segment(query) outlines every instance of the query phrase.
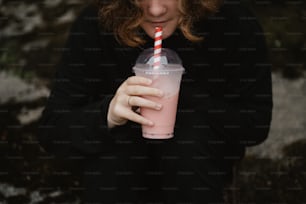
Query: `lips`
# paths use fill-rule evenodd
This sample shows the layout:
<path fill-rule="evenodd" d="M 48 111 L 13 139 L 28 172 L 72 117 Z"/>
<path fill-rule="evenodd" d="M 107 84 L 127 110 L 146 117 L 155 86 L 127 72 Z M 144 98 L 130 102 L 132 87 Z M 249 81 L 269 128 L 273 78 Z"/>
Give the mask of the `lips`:
<path fill-rule="evenodd" d="M 151 21 L 150 23 L 154 25 L 155 26 L 161 26 L 166 25 L 164 24 L 168 21 Z"/>
<path fill-rule="evenodd" d="M 150 22 L 155 24 L 158 23 L 165 23 L 167 21 L 152 21 Z"/>

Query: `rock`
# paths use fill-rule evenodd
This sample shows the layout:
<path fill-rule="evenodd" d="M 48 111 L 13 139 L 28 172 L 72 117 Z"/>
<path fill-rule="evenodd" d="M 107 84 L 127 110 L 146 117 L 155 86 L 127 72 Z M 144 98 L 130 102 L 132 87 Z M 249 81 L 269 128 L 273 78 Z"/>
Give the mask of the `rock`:
<path fill-rule="evenodd" d="M 69 23 L 73 22 L 75 20 L 76 16 L 75 12 L 71 10 L 68 11 L 57 19 L 57 21 L 55 22 L 57 25 Z"/>
<path fill-rule="evenodd" d="M 32 32 L 34 29 L 43 25 L 43 19 L 38 7 L 34 4 L 28 5 L 24 3 L 19 3 L 21 4 L 16 4 L 6 5 L 1 8 L 0 9 L 0 14 L 2 14 L 7 19 L 15 19 L 15 21 L 9 21 L 9 24 L 5 25 L 1 30 L 2 37 L 7 38 L 7 37 L 18 36 L 26 34 Z"/>
<path fill-rule="evenodd" d="M 43 87 L 37 87 L 34 85 L 26 82 L 20 78 L 11 74 L 7 73 L 9 72 L 2 71 L 1 73 L 0 71 L 0 104 L 11 103 L 18 103 L 29 102 L 34 101 L 42 97 L 48 97 L 49 95 L 49 91 L 47 88 Z"/>
<path fill-rule="evenodd" d="M 48 8 L 54 8 L 60 5 L 61 2 L 62 4 L 63 0 L 45 0 L 44 3 L 44 5 Z"/>
<path fill-rule="evenodd" d="M 29 109 L 29 110 L 25 108 L 21 110 L 21 112 L 17 117 L 18 121 L 23 125 L 27 125 L 34 121 L 35 121 L 40 118 L 41 115 L 44 108 L 45 107 L 39 107 L 35 109 Z"/>
<path fill-rule="evenodd" d="M 24 45 L 23 44 L 22 50 L 26 52 L 30 52 L 29 51 L 42 49 L 46 47 L 47 47 L 48 44 L 50 40 L 44 39 L 40 39 L 38 40 L 34 40 L 36 41 L 29 42 Z"/>
<path fill-rule="evenodd" d="M 306 79 L 305 75 L 301 78 L 295 80 L 291 80 L 283 78 L 280 74 L 275 73 L 272 75 L 273 85 L 273 103 L 274 103 L 271 127 L 268 139 L 263 143 L 257 146 L 249 147 L 247 151 L 247 155 L 254 155 L 263 158 L 280 159 L 284 156 L 282 151 L 284 147 L 292 143 L 301 139 L 305 139 L 306 125 Z"/>
<path fill-rule="evenodd" d="M 45 87 L 38 87 L 38 86 L 25 81 L 18 77 L 8 73 L 3 70 L 0 74 L 0 106 L 4 108 L 1 109 L 5 110 L 5 107 L 11 107 L 13 106 L 17 108 L 20 107 L 20 109 L 13 111 L 18 113 L 16 116 L 22 126 L 30 123 L 38 119 L 44 107 L 34 107 L 28 108 L 23 104 L 34 104 L 38 101 L 49 96 L 49 90 Z"/>
<path fill-rule="evenodd" d="M 8 184 L 2 183 L 0 183 L 0 193 L 4 195 L 4 197 L 8 198 L 9 197 L 20 195 L 25 195 L 26 193 L 26 189 L 24 188 L 19 188 L 12 186 Z"/>

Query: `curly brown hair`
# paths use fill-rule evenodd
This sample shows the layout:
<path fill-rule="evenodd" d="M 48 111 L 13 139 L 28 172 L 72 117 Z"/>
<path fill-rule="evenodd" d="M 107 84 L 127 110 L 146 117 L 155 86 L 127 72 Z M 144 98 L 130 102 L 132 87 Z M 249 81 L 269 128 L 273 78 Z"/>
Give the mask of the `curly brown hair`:
<path fill-rule="evenodd" d="M 138 0 L 97 0 L 99 8 L 99 17 L 104 28 L 109 31 L 114 32 L 116 37 L 117 41 L 132 47 L 135 47 L 145 43 L 145 40 L 139 34 L 140 25 L 143 13 L 141 9 L 138 5 Z M 181 16 L 179 23 L 179 28 L 185 37 L 189 40 L 193 42 L 197 42 L 202 40 L 202 37 L 194 35 L 192 31 L 194 22 L 198 20 L 203 17 L 216 12 L 221 4 L 222 4 L 223 0 L 178 0 L 178 8 L 180 12 Z"/>

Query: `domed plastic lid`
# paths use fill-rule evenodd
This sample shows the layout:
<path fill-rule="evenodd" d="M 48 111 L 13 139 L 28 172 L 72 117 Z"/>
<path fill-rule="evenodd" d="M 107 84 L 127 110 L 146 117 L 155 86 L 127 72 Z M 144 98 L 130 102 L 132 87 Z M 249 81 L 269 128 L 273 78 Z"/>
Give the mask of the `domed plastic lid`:
<path fill-rule="evenodd" d="M 173 50 L 165 48 L 162 48 L 161 55 L 161 67 L 159 68 L 167 68 L 173 67 L 170 65 L 182 65 L 182 62 L 178 55 Z M 145 49 L 139 56 L 136 61 L 136 66 L 146 68 L 146 69 L 151 68 L 153 69 L 154 53 L 154 49 L 152 48 L 147 48 L 149 49 Z"/>

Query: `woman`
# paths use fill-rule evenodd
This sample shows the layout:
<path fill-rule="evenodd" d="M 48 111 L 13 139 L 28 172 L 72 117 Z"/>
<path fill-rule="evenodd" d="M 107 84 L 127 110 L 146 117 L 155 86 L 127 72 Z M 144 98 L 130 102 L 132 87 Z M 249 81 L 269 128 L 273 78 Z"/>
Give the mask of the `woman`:
<path fill-rule="evenodd" d="M 57 70 L 51 94 L 41 119 L 38 137 L 43 147 L 48 151 L 61 157 L 77 156 L 82 167 L 84 202 L 111 203 L 210 203 L 223 202 L 223 188 L 232 179 L 232 168 L 244 155 L 246 146 L 259 144 L 267 138 L 271 117 L 272 102 L 271 83 L 271 73 L 261 28 L 252 14 L 240 4 L 222 4 L 217 0 L 120 0 L 104 1 L 100 0 L 100 4 L 85 9 L 74 24 Z M 167 140 L 151 140 L 141 137 L 141 124 L 155 125 L 135 111 L 134 107 L 145 107 L 160 110 L 161 106 L 153 101 L 145 100 L 142 96 L 147 95 L 160 97 L 164 94 L 159 89 L 149 88 L 151 81 L 144 78 L 133 76 L 132 69 L 136 59 L 143 49 L 153 46 L 154 30 L 156 26 L 163 26 L 163 46 L 176 51 L 182 60 L 186 72 L 182 79 L 174 137 Z"/>

